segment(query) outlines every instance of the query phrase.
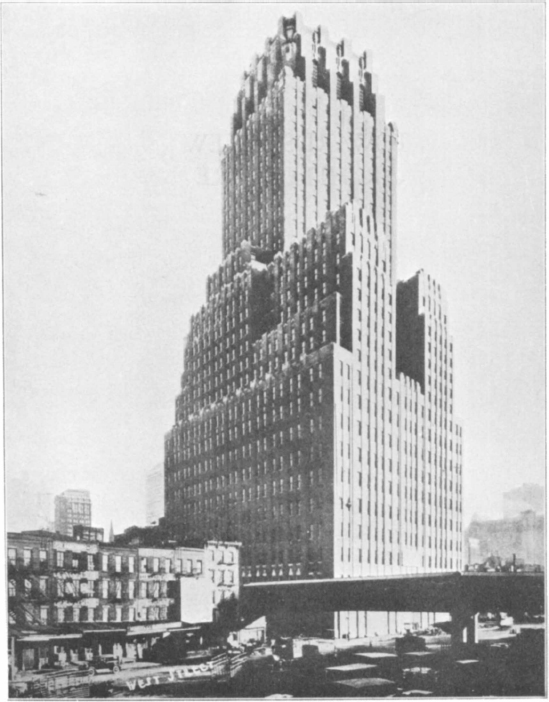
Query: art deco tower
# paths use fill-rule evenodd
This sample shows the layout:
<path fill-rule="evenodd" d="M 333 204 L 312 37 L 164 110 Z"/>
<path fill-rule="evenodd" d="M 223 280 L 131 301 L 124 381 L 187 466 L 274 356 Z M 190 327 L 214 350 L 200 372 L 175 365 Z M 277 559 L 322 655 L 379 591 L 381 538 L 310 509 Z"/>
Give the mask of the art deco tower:
<path fill-rule="evenodd" d="M 324 28 L 308 31 L 298 15 L 280 20 L 278 31 L 246 75 L 236 102 L 231 141 L 223 155 L 223 263 L 207 282 L 207 303 L 192 318 L 174 427 L 166 437 L 165 480 L 167 520 L 185 536 L 243 541 L 242 580 L 365 576 L 374 574 L 455 570 L 461 568 L 461 431 L 453 416 L 453 350 L 441 288 L 423 272 L 396 286 L 395 199 L 397 131 L 386 121 L 367 52 L 356 57 L 346 42 L 332 43 Z"/>

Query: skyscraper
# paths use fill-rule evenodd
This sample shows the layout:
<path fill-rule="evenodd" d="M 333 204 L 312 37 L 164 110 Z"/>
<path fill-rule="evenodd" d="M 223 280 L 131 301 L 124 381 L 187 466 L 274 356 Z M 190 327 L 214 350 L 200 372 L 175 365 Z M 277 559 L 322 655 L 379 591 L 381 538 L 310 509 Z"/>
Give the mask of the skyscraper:
<path fill-rule="evenodd" d="M 73 527 L 76 525 L 91 526 L 91 504 L 90 493 L 85 490 L 67 490 L 55 497 L 55 530 L 62 534 L 73 537 Z"/>
<path fill-rule="evenodd" d="M 281 19 L 276 36 L 267 41 L 264 54 L 254 60 L 237 97 L 231 139 L 223 154 L 223 262 L 207 282 L 207 303 L 192 317 L 174 426 L 166 437 L 165 468 L 166 519 L 187 536 L 242 541 L 242 581 L 360 576 L 459 569 L 462 562 L 461 429 L 454 417 L 453 346 L 448 330 L 446 306 L 439 285 L 423 270 L 408 281 L 396 284 L 395 192 L 398 136 L 394 125 L 385 122 L 382 98 L 378 95 L 369 54 L 353 55 L 347 42 L 331 42 L 325 29 L 308 30 L 298 16 Z"/>

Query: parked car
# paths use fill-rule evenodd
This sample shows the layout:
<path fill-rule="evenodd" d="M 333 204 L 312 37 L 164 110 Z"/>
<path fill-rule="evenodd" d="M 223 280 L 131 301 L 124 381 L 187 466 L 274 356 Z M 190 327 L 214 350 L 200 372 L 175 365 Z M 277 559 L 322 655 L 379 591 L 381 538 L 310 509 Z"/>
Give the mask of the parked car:
<path fill-rule="evenodd" d="M 91 675 L 110 673 L 118 673 L 121 669 L 121 662 L 114 656 L 105 655 L 103 656 L 96 656 L 89 661 L 88 662 L 88 669 Z"/>

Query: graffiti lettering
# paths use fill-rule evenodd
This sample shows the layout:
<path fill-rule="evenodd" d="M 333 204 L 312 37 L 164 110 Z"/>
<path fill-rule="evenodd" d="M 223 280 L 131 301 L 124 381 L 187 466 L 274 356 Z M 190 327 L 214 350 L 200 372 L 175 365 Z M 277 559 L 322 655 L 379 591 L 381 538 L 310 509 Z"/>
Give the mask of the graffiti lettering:
<path fill-rule="evenodd" d="M 138 685 L 141 690 L 154 684 L 157 685 L 176 682 L 183 679 L 208 674 L 213 674 L 214 668 L 213 663 L 209 662 L 196 666 L 188 666 L 167 671 L 164 675 L 159 674 L 142 678 L 136 678 L 125 681 L 127 686 L 130 691 L 134 691 Z"/>

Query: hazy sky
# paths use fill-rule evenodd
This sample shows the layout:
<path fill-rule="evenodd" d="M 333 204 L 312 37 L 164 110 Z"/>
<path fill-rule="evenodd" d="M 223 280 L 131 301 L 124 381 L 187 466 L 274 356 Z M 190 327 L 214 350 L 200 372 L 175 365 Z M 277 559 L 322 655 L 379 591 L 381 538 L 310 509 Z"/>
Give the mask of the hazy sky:
<path fill-rule="evenodd" d="M 228 137 L 233 104 L 242 73 L 276 30 L 278 16 L 300 10 L 309 25 L 325 24 L 333 38 L 348 37 L 356 50 L 371 48 L 388 119 L 397 123 L 400 134 L 398 188 L 398 275 L 402 279 L 425 267 L 445 288 L 456 355 L 456 409 L 464 425 L 464 505 L 466 521 L 474 512 L 497 517 L 501 511 L 501 493 L 524 482 L 543 482 L 545 461 L 544 12 L 543 4 L 342 4 L 3 5 L 3 140 L 6 466 L 9 504 L 21 504 L 21 484 L 55 494 L 70 487 L 92 491 L 95 524 L 120 530 L 145 518 L 144 472 L 163 460 L 163 439 L 173 422 L 189 316 L 205 301 L 205 280 L 221 261 L 221 200 L 219 150 Z M 17 493 L 8 489 L 19 475 Z"/>

